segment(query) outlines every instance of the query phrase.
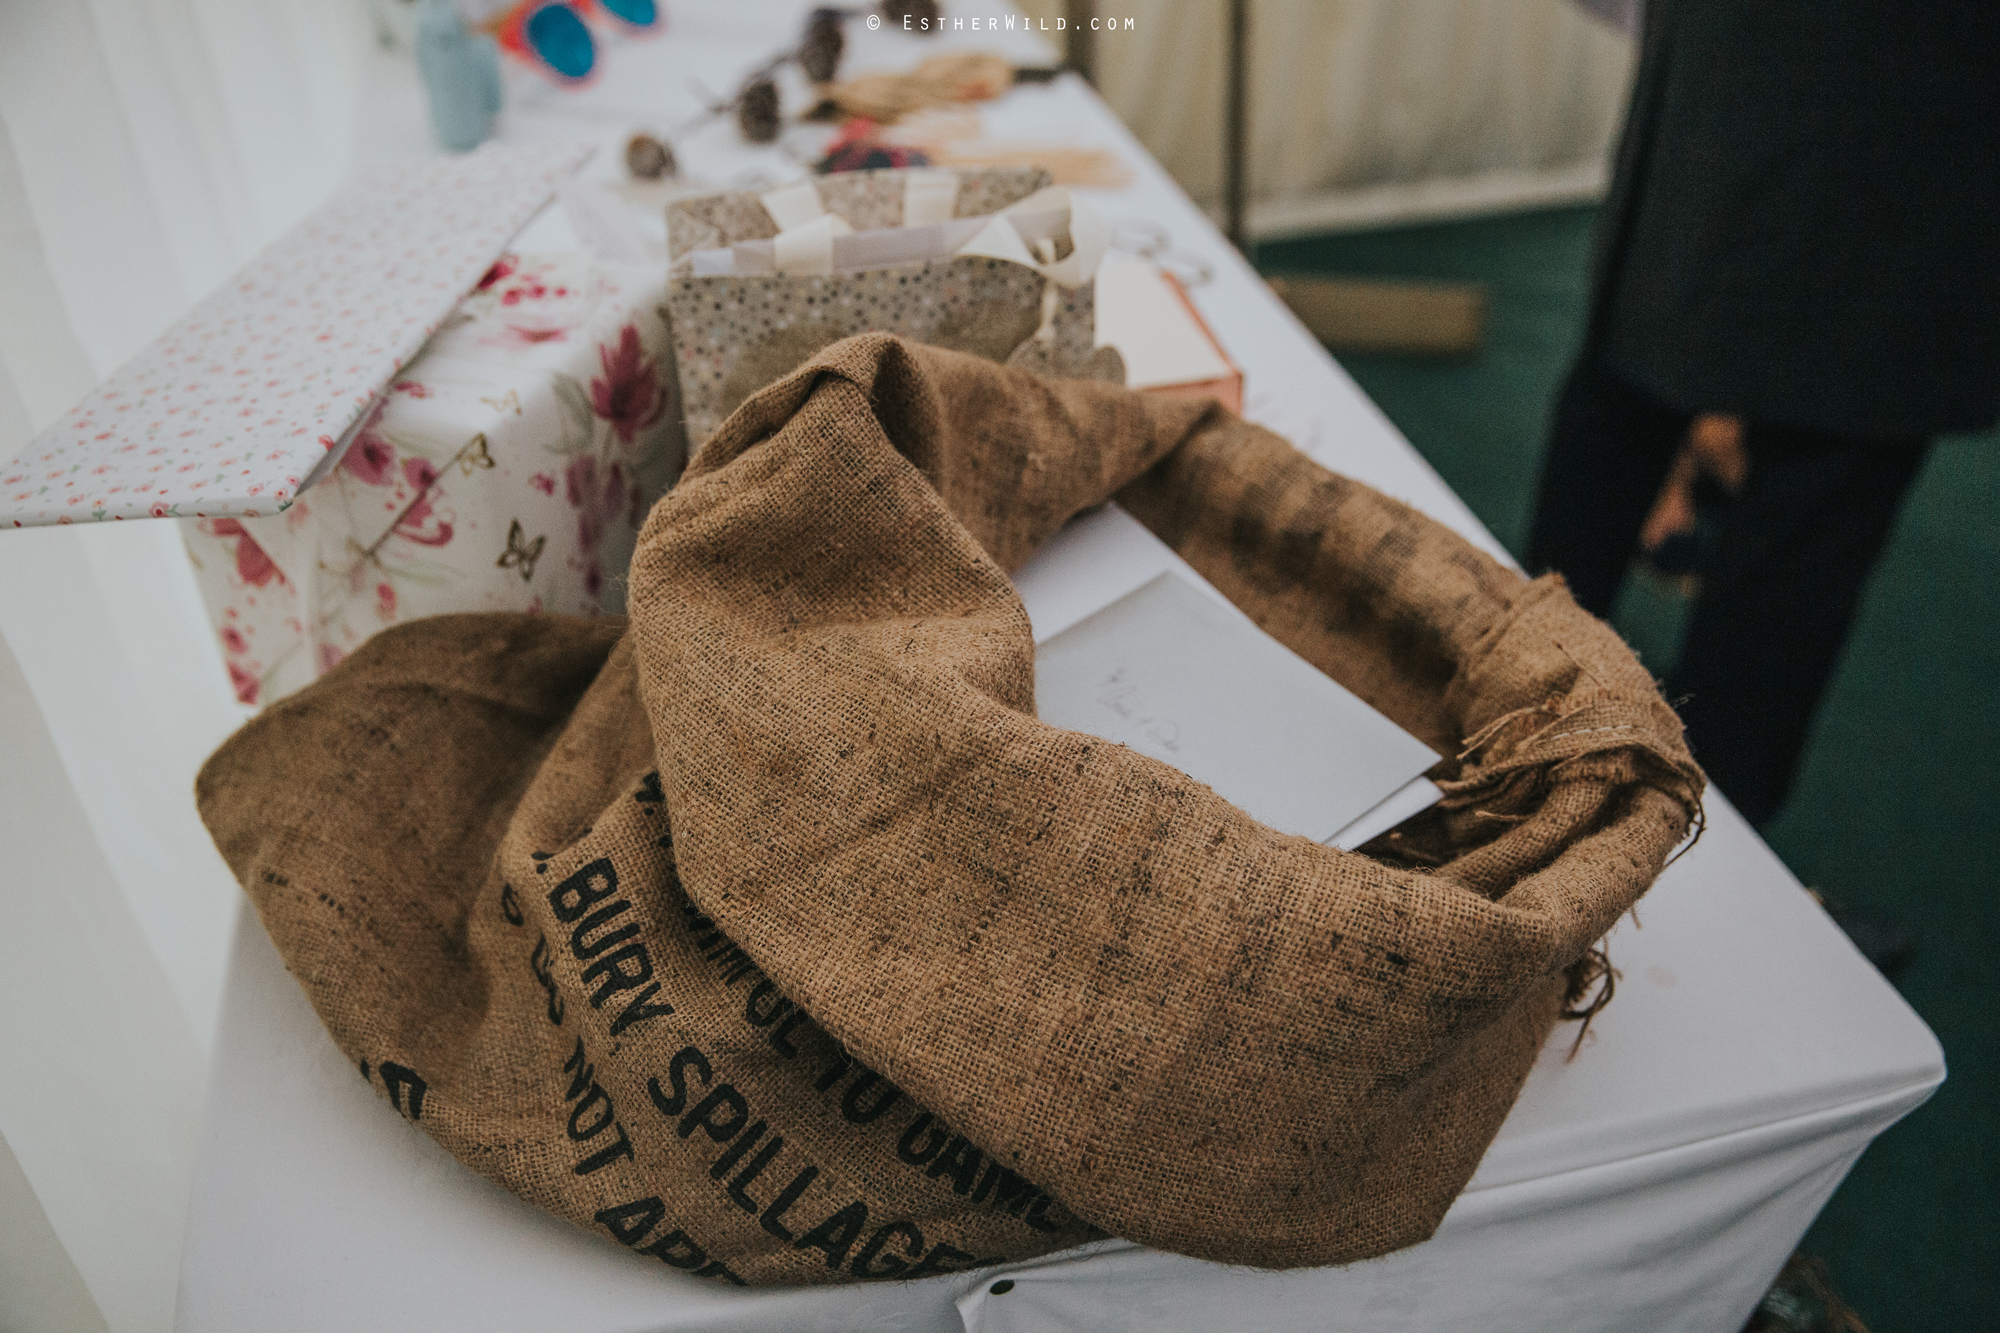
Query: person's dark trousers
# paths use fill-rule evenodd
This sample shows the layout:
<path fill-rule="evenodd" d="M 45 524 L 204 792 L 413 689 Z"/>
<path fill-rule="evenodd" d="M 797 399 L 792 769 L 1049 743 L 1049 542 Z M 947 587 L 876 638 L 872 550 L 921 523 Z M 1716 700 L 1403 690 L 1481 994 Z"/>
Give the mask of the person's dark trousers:
<path fill-rule="evenodd" d="M 1812 720 L 1848 633 L 1868 574 L 1887 539 L 1900 505 L 1928 453 L 1928 441 L 1853 438 L 1752 422 L 1744 426 L 1750 476 L 1701 561 L 1702 592 L 1693 608 L 1678 663 L 1664 688 L 1680 709 L 1695 756 L 1713 781 L 1754 825 L 1777 813 L 1789 792 Z M 1609 613 L 1636 547 L 1637 537 L 1692 418 L 1593 365 L 1579 363 L 1558 399 L 1526 562 L 1531 571 L 1561 571 L 1581 606 L 1601 616 Z"/>

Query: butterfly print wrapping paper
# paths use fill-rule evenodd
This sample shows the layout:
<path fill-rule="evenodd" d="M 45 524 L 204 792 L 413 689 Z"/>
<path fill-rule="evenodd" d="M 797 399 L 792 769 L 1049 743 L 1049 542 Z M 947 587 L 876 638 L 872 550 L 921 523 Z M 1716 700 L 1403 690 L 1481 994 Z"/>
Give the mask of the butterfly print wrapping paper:
<path fill-rule="evenodd" d="M 420 615 L 477 610 L 529 610 L 582 614 L 623 609 L 623 579 L 643 516 L 679 471 L 684 451 L 663 314 L 664 274 L 649 268 L 607 267 L 577 253 L 502 256 L 371 411 L 337 466 L 280 515 L 198 519 L 183 528 L 238 699 L 258 706 L 308 683 L 377 630 Z"/>
<path fill-rule="evenodd" d="M 0 528 L 148 517 L 247 518 L 278 513 L 294 501 L 313 468 L 347 432 L 565 178 L 589 155 L 587 147 L 495 146 L 466 156 L 382 166 L 350 185 L 276 242 L 0 468 Z"/>

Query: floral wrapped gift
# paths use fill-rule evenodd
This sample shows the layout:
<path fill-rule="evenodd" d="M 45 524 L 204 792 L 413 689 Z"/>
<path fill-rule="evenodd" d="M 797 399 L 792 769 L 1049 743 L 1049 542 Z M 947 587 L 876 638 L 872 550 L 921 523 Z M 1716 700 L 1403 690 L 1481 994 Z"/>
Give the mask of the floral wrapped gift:
<path fill-rule="evenodd" d="M 285 512 L 267 517 L 189 520 L 183 530 L 238 698 L 258 705 L 308 683 L 385 625 L 447 611 L 517 610 L 591 614 L 623 610 L 623 577 L 642 517 L 679 471 L 685 453 L 661 305 L 663 278 L 655 270 L 602 265 L 579 253 L 503 256 L 436 335 L 387 388 L 334 467 Z"/>

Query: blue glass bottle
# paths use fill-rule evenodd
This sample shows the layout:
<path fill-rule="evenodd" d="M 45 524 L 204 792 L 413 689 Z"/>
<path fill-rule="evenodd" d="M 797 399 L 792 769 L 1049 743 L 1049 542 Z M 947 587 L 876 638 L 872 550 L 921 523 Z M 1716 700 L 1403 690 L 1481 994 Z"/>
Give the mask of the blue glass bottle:
<path fill-rule="evenodd" d="M 501 105 L 501 87 L 497 45 L 489 35 L 471 32 L 451 0 L 418 0 L 415 47 L 438 141 L 450 152 L 470 151 L 490 135 Z"/>

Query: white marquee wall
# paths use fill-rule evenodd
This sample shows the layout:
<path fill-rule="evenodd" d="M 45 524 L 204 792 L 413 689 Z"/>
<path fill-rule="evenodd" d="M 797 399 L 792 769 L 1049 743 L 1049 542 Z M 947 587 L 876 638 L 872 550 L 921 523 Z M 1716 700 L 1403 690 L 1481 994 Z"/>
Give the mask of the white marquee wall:
<path fill-rule="evenodd" d="M 0 983 L 0 1325 L 13 1333 L 160 1333 L 172 1326 L 183 1227 L 225 953 L 238 895 L 212 849 L 188 845 L 189 830 L 94 824 L 76 791 L 94 790 L 90 811 L 117 810 L 121 784 L 168 781 L 190 790 L 195 763 L 233 722 L 226 691 L 202 701 L 150 698 L 141 664 L 160 636 L 199 632 L 194 588 L 171 524 L 17 532 L 0 536 L 0 929 L 8 957 Z M 326 194 L 347 166 L 366 27 L 349 0 L 13 0 L 0 6 L 0 452 L 3 459 Z M 115 764 L 67 755 L 42 720 L 81 692 L 129 742 Z"/>
<path fill-rule="evenodd" d="M 1602 191 L 1608 154 L 1622 117 L 1632 58 L 1630 39 L 1565 0 L 1252 0 L 1250 11 L 1250 231 L 1262 237 L 1593 198 Z M 1222 191 L 1226 0 L 1097 0 L 1098 14 L 1118 20 L 1120 30 L 1097 39 L 1098 84 L 1103 95 L 1198 202 L 1215 207 Z M 1066 9 L 1060 0 L 1038 0 L 1026 7 L 1052 21 Z"/>

